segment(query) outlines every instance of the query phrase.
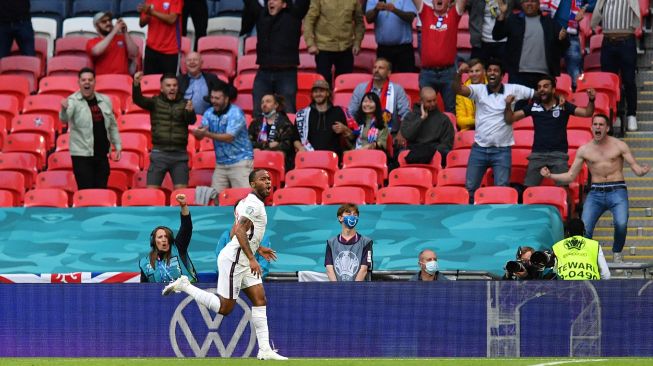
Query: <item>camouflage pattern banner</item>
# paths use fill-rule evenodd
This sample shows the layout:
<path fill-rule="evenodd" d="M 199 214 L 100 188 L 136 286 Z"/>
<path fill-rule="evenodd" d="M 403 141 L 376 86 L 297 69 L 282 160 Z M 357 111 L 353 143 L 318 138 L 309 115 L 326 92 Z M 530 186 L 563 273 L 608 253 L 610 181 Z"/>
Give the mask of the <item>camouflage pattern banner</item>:
<path fill-rule="evenodd" d="M 548 248 L 562 238 L 563 226 L 557 210 L 549 206 L 529 205 L 453 205 L 431 206 L 393 205 L 360 206 L 360 220 L 356 229 L 374 240 L 373 252 L 374 268 L 378 270 L 417 270 L 417 254 L 428 247 L 437 252 L 441 270 L 482 270 L 500 274 L 506 261 L 513 259 L 518 246 L 531 246 L 537 249 Z M 117 208 L 73 208 L 69 209 L 33 208 L 10 208 L 0 210 L 0 273 L 134 272 L 138 272 L 138 259 L 148 253 L 151 230 L 160 225 L 170 226 L 176 234 L 179 224 L 179 209 L 174 207 L 121 207 Z M 279 206 L 266 208 L 268 216 L 267 232 L 280 260 L 271 264 L 270 272 L 292 272 L 301 270 L 324 271 L 326 240 L 340 232 L 340 225 L 336 218 L 337 206 Z M 215 272 L 215 249 L 219 236 L 233 224 L 233 207 L 191 207 L 194 230 L 189 252 L 198 272 Z"/>

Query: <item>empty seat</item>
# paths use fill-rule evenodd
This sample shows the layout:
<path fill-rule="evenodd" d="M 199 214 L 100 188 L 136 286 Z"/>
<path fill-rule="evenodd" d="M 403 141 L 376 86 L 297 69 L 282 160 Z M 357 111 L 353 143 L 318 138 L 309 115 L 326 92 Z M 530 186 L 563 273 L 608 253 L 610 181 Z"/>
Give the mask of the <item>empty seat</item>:
<path fill-rule="evenodd" d="M 470 149 L 460 149 L 451 151 L 447 154 L 446 163 L 446 167 L 448 168 L 463 167 L 467 168 L 469 158 L 471 151 Z"/>
<path fill-rule="evenodd" d="M 47 67 L 47 76 L 78 76 L 79 71 L 83 68 L 92 66 L 89 58 L 85 56 L 71 55 L 65 55 L 61 56 L 56 56 L 49 59 Z"/>
<path fill-rule="evenodd" d="M 77 185 L 73 171 L 59 170 L 57 171 L 46 171 L 38 173 L 36 181 L 36 188 L 55 188 L 64 190 L 68 195 L 69 203 L 72 203 L 72 196 L 75 191 L 77 191 Z"/>
<path fill-rule="evenodd" d="M 116 96 L 120 101 L 120 107 L 122 111 L 126 110 L 129 98 L 131 97 L 132 83 L 132 79 L 130 75 L 114 74 L 96 75 L 96 91 L 104 94 Z"/>
<path fill-rule="evenodd" d="M 133 152 L 127 151 L 122 151 L 120 160 L 116 161 L 112 159 L 109 160 L 110 169 L 124 172 L 127 175 L 128 179 L 133 179 L 134 174 L 140 170 L 140 159 L 139 155 Z"/>
<path fill-rule="evenodd" d="M 404 150 L 399 153 L 398 159 L 400 167 L 415 167 L 428 169 L 432 175 L 432 184 L 433 186 L 437 184 L 437 176 L 440 169 L 441 171 L 441 157 L 440 153 L 436 151 L 431 160 L 429 164 L 407 163 L 406 158 L 410 152 L 410 150 Z"/>
<path fill-rule="evenodd" d="M 530 130 L 518 130 L 513 132 L 515 144 L 514 142 L 513 148 L 532 148 L 534 140 L 534 131 Z"/>
<path fill-rule="evenodd" d="M 321 202 L 322 192 L 329 187 L 329 178 L 327 172 L 321 169 L 295 169 L 287 172 L 285 179 L 285 187 L 299 187 L 312 188 L 316 193 L 316 197 L 319 204 Z"/>
<path fill-rule="evenodd" d="M 563 73 L 556 77 L 556 87 L 555 92 L 560 95 L 564 96 L 568 100 L 572 93 L 572 81 L 570 75 L 565 73 Z"/>
<path fill-rule="evenodd" d="M 48 170 L 72 170 L 72 160 L 69 151 L 62 151 L 56 152 L 49 155 L 47 160 Z"/>
<path fill-rule="evenodd" d="M 56 95 L 62 98 L 66 98 L 77 91 L 79 88 L 77 81 L 78 78 L 75 76 L 46 76 L 40 80 L 39 85 L 39 94 L 52 95 Z"/>
<path fill-rule="evenodd" d="M 528 116 L 526 117 L 521 119 L 515 122 L 514 122 L 512 126 L 514 130 L 534 130 L 534 125 L 532 116 Z"/>
<path fill-rule="evenodd" d="M 255 74 L 251 73 L 249 74 L 238 74 L 234 80 L 234 85 L 237 89 L 239 93 L 252 94 L 253 90 L 253 85 L 255 77 Z"/>
<path fill-rule="evenodd" d="M 0 170 L 8 170 L 20 172 L 23 176 L 26 189 L 32 188 L 35 182 L 37 173 L 37 159 L 32 153 L 16 152 L 4 152 L 0 154 Z"/>
<path fill-rule="evenodd" d="M 148 188 L 135 188 L 124 191 L 122 195 L 121 202 L 121 206 L 166 206 L 166 196 L 164 192 L 160 189 Z"/>
<path fill-rule="evenodd" d="M 0 116 L 4 117 L 6 125 L 2 126 L 5 130 L 10 130 L 11 125 L 10 124 L 14 117 L 20 113 L 18 98 L 12 95 L 0 94 Z"/>
<path fill-rule="evenodd" d="M 67 55 L 80 56 L 87 57 L 86 49 L 86 45 L 89 40 L 89 38 L 81 36 L 68 36 L 66 37 L 58 38 L 55 42 L 55 46 L 54 55 L 57 56 Z"/>
<path fill-rule="evenodd" d="M 254 155 L 253 167 L 256 168 L 266 169 L 270 175 L 272 186 L 276 189 L 280 188 L 283 181 L 284 183 L 285 173 L 285 158 L 283 152 L 277 151 L 255 150 Z"/>
<path fill-rule="evenodd" d="M 12 192 L 8 191 L 9 190 L 0 189 L 0 207 L 15 207 L 20 205 L 16 204 Z"/>
<path fill-rule="evenodd" d="M 419 205 L 423 199 L 421 193 L 417 188 L 405 186 L 390 186 L 380 189 L 377 193 L 377 204 L 410 204 Z"/>
<path fill-rule="evenodd" d="M 34 189 L 27 192 L 25 195 L 24 207 L 43 207 L 64 208 L 68 208 L 68 195 L 64 190 L 55 188 L 44 188 L 40 189 Z"/>
<path fill-rule="evenodd" d="M 62 97 L 57 95 L 38 94 L 36 95 L 30 95 L 25 99 L 23 107 L 23 113 L 31 115 L 36 115 L 43 114 L 49 116 L 54 123 L 54 126 L 57 133 L 61 133 L 63 129 L 63 125 L 59 118 L 59 112 L 61 109 L 61 105 Z"/>
<path fill-rule="evenodd" d="M 332 187 L 325 190 L 322 195 L 322 205 L 338 205 L 348 203 L 352 203 L 360 205 L 366 203 L 366 195 L 365 190 L 359 187 L 345 186 L 339 187 Z"/>
<path fill-rule="evenodd" d="M 83 189 L 74 193 L 72 207 L 117 207 L 117 195 L 112 189 Z"/>
<path fill-rule="evenodd" d="M 333 87 L 333 93 L 339 93 L 343 92 L 352 93 L 358 84 L 365 82 L 365 83 L 369 83 L 372 79 L 372 75 L 368 73 L 350 73 L 346 74 L 342 74 L 337 76 Z"/>
<path fill-rule="evenodd" d="M 438 187 L 445 186 L 454 186 L 465 187 L 466 177 L 466 167 L 454 167 L 452 168 L 446 168 L 441 170 L 438 175 L 437 184 Z"/>
<path fill-rule="evenodd" d="M 225 80 L 232 79 L 235 75 L 235 68 L 236 70 L 235 59 L 231 55 L 219 54 L 209 54 L 202 56 L 202 71 L 215 74 Z"/>
<path fill-rule="evenodd" d="M 5 170 L 0 170 L 0 190 L 10 193 L 12 198 L 12 202 L 10 206 L 18 206 L 23 204 L 25 189 L 25 179 L 23 174 L 17 171 Z"/>
<path fill-rule="evenodd" d="M 238 58 L 237 63 L 237 71 L 238 75 L 249 74 L 254 74 L 258 71 L 258 66 L 256 62 L 256 55 L 255 54 L 251 55 L 243 55 Z"/>
<path fill-rule="evenodd" d="M 24 114 L 17 116 L 12 120 L 11 127 L 11 134 L 20 134 L 24 133 L 37 134 L 44 138 L 47 148 L 50 149 L 54 148 L 55 138 L 55 124 L 53 118 L 48 115 L 37 113 L 33 114 Z"/>
<path fill-rule="evenodd" d="M 120 2 L 116 0 L 84 0 L 82 1 L 78 0 L 73 2 L 71 16 L 77 17 L 86 16 L 92 17 L 98 10 L 109 11 L 114 14 L 118 14 L 119 10 L 118 3 Z"/>
<path fill-rule="evenodd" d="M 129 189 L 132 184 L 128 177 L 124 172 L 120 171 L 110 171 L 110 172 L 107 184 L 107 188 L 111 190 L 116 194 L 118 202 L 122 194 L 125 190 Z"/>
<path fill-rule="evenodd" d="M 205 169 L 209 170 L 214 171 L 216 166 L 216 157 L 214 151 L 201 151 L 193 156 L 192 163 L 192 169 L 194 170 L 201 169 Z"/>
<path fill-rule="evenodd" d="M 551 186 L 538 186 L 534 187 L 528 187 L 523 193 L 523 204 L 540 204 L 551 205 L 557 208 L 563 220 L 566 220 L 568 212 L 567 193 L 564 188 Z"/>
<path fill-rule="evenodd" d="M 0 61 L 0 74 L 18 76 L 28 81 L 28 84 L 30 93 L 36 92 L 38 84 L 38 80 L 41 75 L 41 60 L 35 56 L 4 56 Z"/>
<path fill-rule="evenodd" d="M 425 204 L 469 204 L 469 193 L 465 188 L 456 186 L 440 186 L 431 188 L 427 191 L 425 199 Z"/>
<path fill-rule="evenodd" d="M 146 166 L 149 166 L 149 162 L 148 143 L 147 138 L 143 134 L 136 132 L 121 132 L 120 135 L 122 146 L 122 151 L 129 151 L 135 153 L 139 156 L 139 168 L 142 169 Z"/>
<path fill-rule="evenodd" d="M 593 136 L 589 130 L 585 131 L 575 130 L 567 130 L 568 149 L 577 149 L 584 144 L 592 140 Z"/>
<path fill-rule="evenodd" d="M 391 187 L 397 186 L 410 187 L 417 189 L 420 195 L 419 203 L 424 202 L 425 192 L 433 186 L 432 181 L 432 174 L 430 170 L 424 168 L 412 167 L 401 167 L 393 170 L 389 175 L 389 182 L 388 186 Z"/>
<path fill-rule="evenodd" d="M 317 150 L 315 151 L 307 151 L 297 152 L 295 159 L 295 169 L 300 169 L 313 168 L 325 170 L 329 177 L 329 186 L 333 185 L 333 178 L 335 173 L 338 169 L 338 157 L 334 151 Z"/>
<path fill-rule="evenodd" d="M 238 55 L 239 41 L 238 37 L 223 35 L 204 36 L 198 40 L 198 48 L 197 50 L 201 55 L 222 54 L 231 56 L 234 62 Z M 253 38 L 251 37 L 247 39 Z"/>
<path fill-rule="evenodd" d="M 211 186 L 212 178 L 215 169 L 193 169 L 189 171 L 189 180 L 188 185 L 189 187 L 206 186 Z"/>
<path fill-rule="evenodd" d="M 247 186 L 246 188 L 229 188 L 222 190 L 219 194 L 218 198 L 218 202 L 219 206 L 233 206 L 239 201 L 247 196 L 253 190 Z"/>
<path fill-rule="evenodd" d="M 2 151 L 7 153 L 12 152 L 19 152 L 32 154 L 36 159 L 36 163 L 35 167 L 39 169 L 43 169 L 45 165 L 46 154 L 48 149 L 44 139 L 41 135 L 30 133 L 12 133 L 7 136 L 3 146 Z"/>
<path fill-rule="evenodd" d="M 420 101 L 419 73 L 393 73 L 389 76 L 391 81 L 398 84 L 403 87 L 404 90 L 412 102 L 416 103 Z M 441 111 L 445 109 L 440 108 Z"/>
<path fill-rule="evenodd" d="M 378 183 L 377 174 L 375 170 L 368 168 L 348 168 L 346 169 L 342 169 L 336 172 L 334 180 L 334 187 L 348 186 L 349 187 L 358 187 L 364 189 L 366 196 L 366 202 L 371 204 L 376 201 L 376 194 L 378 187 Z"/>
<path fill-rule="evenodd" d="M 343 169 L 352 168 L 370 168 L 375 170 L 377 173 L 378 186 L 382 186 L 384 181 L 388 177 L 387 158 L 386 153 L 380 150 L 371 150 L 363 149 L 361 150 L 353 150 L 345 151 L 343 155 L 343 161 L 342 165 Z"/>
<path fill-rule="evenodd" d="M 474 142 L 474 138 L 475 132 L 474 130 L 466 130 L 464 131 L 460 131 L 456 133 L 454 139 L 453 150 L 462 149 L 471 149 Z"/>
<path fill-rule="evenodd" d="M 190 206 L 202 206 L 202 204 L 197 203 L 195 199 L 195 188 L 183 188 L 181 189 L 177 189 L 171 192 L 169 199 L 170 206 L 179 206 L 176 196 L 180 194 L 184 194 L 186 198 L 186 203 Z"/>
<path fill-rule="evenodd" d="M 598 92 L 606 93 L 609 97 L 610 101 L 610 109 L 616 111 L 617 102 L 621 99 L 620 91 L 621 85 L 619 77 L 617 74 L 606 72 L 586 72 L 578 76 L 577 83 L 577 92 L 582 92 L 589 88 L 593 88 Z"/>
<path fill-rule="evenodd" d="M 273 206 L 288 205 L 313 205 L 317 204 L 317 196 L 315 190 L 310 188 L 296 187 L 289 188 L 284 188 L 274 191 L 273 198 Z"/>
<path fill-rule="evenodd" d="M 22 110 L 23 106 L 23 102 L 26 97 L 31 94 L 30 87 L 29 83 L 27 79 L 23 77 L 15 75 L 0 75 L 0 94 L 11 95 L 17 98 L 18 102 L 18 109 Z"/>
<path fill-rule="evenodd" d="M 141 82 L 141 91 L 143 95 L 149 97 L 160 94 L 161 86 L 160 82 L 161 74 L 149 74 L 142 77 Z"/>
<path fill-rule="evenodd" d="M 518 192 L 512 187 L 493 186 L 491 187 L 481 187 L 475 191 L 474 198 L 474 204 L 518 204 Z"/>

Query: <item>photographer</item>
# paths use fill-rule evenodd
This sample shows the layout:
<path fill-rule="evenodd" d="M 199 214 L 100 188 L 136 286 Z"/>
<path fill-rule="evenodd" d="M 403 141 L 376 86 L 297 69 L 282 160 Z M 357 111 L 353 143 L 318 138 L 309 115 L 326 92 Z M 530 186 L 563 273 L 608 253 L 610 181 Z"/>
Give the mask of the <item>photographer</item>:
<path fill-rule="evenodd" d="M 553 245 L 553 251 L 557 259 L 556 271 L 559 277 L 564 280 L 589 280 L 610 279 L 610 272 L 601 247 L 597 241 L 590 239 L 584 237 L 585 229 L 583 221 L 579 219 L 572 219 L 569 223 L 566 229 L 567 238 L 560 241 Z"/>
<path fill-rule="evenodd" d="M 507 262 L 505 268 L 505 273 L 502 279 L 507 280 L 529 280 L 538 279 L 545 280 L 556 279 L 556 275 L 553 270 L 555 267 L 555 257 L 550 251 L 535 251 L 532 247 L 524 246 L 517 249 L 516 260 Z"/>

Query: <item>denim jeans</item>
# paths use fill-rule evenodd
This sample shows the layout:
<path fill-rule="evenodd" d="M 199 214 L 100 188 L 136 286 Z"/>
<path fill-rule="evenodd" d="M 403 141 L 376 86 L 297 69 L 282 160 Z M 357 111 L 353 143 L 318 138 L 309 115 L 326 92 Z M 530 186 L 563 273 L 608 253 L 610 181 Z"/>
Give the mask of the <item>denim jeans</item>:
<path fill-rule="evenodd" d="M 297 69 L 276 70 L 258 69 L 253 86 L 253 110 L 254 116 L 260 115 L 261 111 L 260 105 L 262 97 L 267 94 L 277 94 L 283 96 L 285 100 L 285 111 L 289 113 L 295 113 L 296 109 L 297 79 Z"/>
<path fill-rule="evenodd" d="M 621 74 L 627 108 L 626 113 L 627 116 L 635 116 L 637 108 L 637 96 L 636 73 L 637 57 L 636 44 L 636 40 L 634 36 L 630 36 L 622 40 L 613 41 L 604 36 L 601 49 L 601 71 Z"/>
<path fill-rule="evenodd" d="M 8 23 L 0 24 L 0 58 L 7 56 L 10 54 L 13 41 L 15 39 L 22 55 L 35 56 L 35 48 L 34 33 L 31 21 L 31 19 L 24 20 Z"/>
<path fill-rule="evenodd" d="M 576 88 L 576 80 L 578 76 L 582 73 L 583 67 L 583 56 L 581 52 L 580 41 L 578 35 L 567 35 L 570 42 L 570 45 L 565 54 L 565 61 L 567 72 L 570 76 L 572 80 L 572 87 L 574 91 Z"/>
<path fill-rule="evenodd" d="M 426 86 L 430 86 L 431 87 L 441 94 L 445 106 L 445 110 L 451 113 L 455 113 L 455 94 L 452 88 L 452 84 L 456 70 L 455 66 L 452 66 L 440 69 L 422 68 L 419 75 L 419 85 L 420 89 Z"/>
<path fill-rule="evenodd" d="M 511 167 L 511 147 L 484 147 L 474 144 L 472 147 L 468 162 L 466 174 L 466 188 L 469 192 L 470 199 L 470 203 L 473 203 L 474 194 L 481 184 L 483 177 L 488 167 L 493 168 L 494 182 L 494 186 L 508 186 L 510 181 Z"/>
<path fill-rule="evenodd" d="M 594 228 L 599 218 L 604 212 L 609 210 L 613 214 L 614 237 L 613 247 L 612 252 L 617 253 L 622 251 L 627 235 L 627 226 L 629 215 L 629 206 L 627 189 L 618 189 L 610 192 L 602 192 L 591 190 L 587 196 L 583 206 L 583 210 L 581 218 L 585 226 L 586 237 L 592 238 Z"/>

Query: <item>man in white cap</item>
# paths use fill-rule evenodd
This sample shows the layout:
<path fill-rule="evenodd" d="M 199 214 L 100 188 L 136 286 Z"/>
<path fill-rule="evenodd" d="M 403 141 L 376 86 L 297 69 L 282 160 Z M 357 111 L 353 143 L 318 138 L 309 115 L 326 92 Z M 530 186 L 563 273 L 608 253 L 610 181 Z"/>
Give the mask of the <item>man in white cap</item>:
<path fill-rule="evenodd" d="M 129 60 L 138 57 L 138 47 L 129 35 L 126 24 L 122 19 L 118 19 L 115 25 L 111 22 L 113 17 L 111 12 L 99 12 L 94 15 L 93 20 L 94 24 L 99 36 L 88 41 L 86 45 L 86 51 L 93 61 L 96 74 L 129 74 Z"/>

